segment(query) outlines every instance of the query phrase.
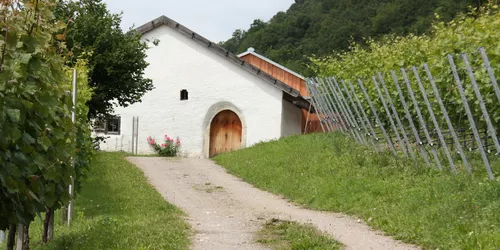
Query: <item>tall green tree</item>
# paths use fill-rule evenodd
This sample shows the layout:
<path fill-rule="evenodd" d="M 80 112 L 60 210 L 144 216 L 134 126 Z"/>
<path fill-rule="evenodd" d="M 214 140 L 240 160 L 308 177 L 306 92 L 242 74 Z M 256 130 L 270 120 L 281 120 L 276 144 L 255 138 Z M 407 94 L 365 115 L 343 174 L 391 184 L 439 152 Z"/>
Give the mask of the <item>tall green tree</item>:
<path fill-rule="evenodd" d="M 110 13 L 105 3 L 100 0 L 81 0 L 77 1 L 63 0 L 59 4 L 55 13 L 58 19 L 68 22 L 66 38 L 68 49 L 73 53 L 69 55 L 72 63 L 76 63 L 78 58 L 87 59 L 89 68 L 89 85 L 94 89 L 94 94 L 88 104 L 90 109 L 89 116 L 94 117 L 108 114 L 112 112 L 114 102 L 122 106 L 127 106 L 140 101 L 142 96 L 147 92 L 153 89 L 152 81 L 144 77 L 144 71 L 148 64 L 145 59 L 146 55 L 147 45 L 141 41 L 141 36 L 134 30 L 123 32 L 120 27 L 122 15 Z"/>
<path fill-rule="evenodd" d="M 237 29 L 237 30 L 233 32 L 232 37 L 228 40 L 224 42 L 221 42 L 220 45 L 224 45 L 225 48 L 231 51 L 237 51 L 239 47 L 246 32 L 246 31 L 239 29 Z"/>
<path fill-rule="evenodd" d="M 235 53 L 243 52 L 249 47 L 253 47 L 260 53 L 294 70 L 306 75 L 312 74 L 305 65 L 309 63 L 308 58 L 313 55 L 318 56 L 325 56 L 330 55 L 335 51 L 347 51 L 352 42 L 365 44 L 366 38 L 378 38 L 388 34 L 399 35 L 407 35 L 411 33 L 416 35 L 425 34 L 431 26 L 432 22 L 436 20 L 435 13 L 439 15 L 443 21 L 448 21 L 454 18 L 456 14 L 467 10 L 468 6 L 476 7 L 487 2 L 479 0 L 332 0 L 296 0 L 286 12 L 278 12 L 268 23 L 257 19 L 246 32 L 239 32 L 227 41 L 221 43 L 225 48 Z M 235 41 L 240 41 L 239 46 L 235 45 Z"/>

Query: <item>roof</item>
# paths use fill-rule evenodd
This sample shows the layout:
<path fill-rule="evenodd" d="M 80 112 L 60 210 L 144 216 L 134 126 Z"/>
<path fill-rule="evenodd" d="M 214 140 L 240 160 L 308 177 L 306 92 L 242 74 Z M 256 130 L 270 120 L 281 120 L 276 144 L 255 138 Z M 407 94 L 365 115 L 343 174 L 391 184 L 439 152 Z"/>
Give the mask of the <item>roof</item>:
<path fill-rule="evenodd" d="M 266 82 L 276 87 L 284 92 L 284 99 L 292 103 L 298 107 L 308 110 L 312 104 L 307 100 L 301 96 L 299 91 L 282 82 L 254 66 L 223 48 L 216 43 L 212 42 L 177 22 L 165 16 L 161 16 L 137 28 L 136 31 L 143 35 L 156 28 L 165 25 L 177 31 L 190 39 L 207 48 L 214 53 L 226 59 L 241 68 L 257 76 Z M 312 112 L 315 110 L 312 107 Z"/>
<path fill-rule="evenodd" d="M 250 47 L 247 51 L 240 54 L 237 56 L 241 58 L 248 55 L 252 55 L 257 57 L 279 68 L 299 78 L 303 80 L 305 80 L 305 78 L 301 75 L 295 72 L 276 62 L 264 56 L 257 53 L 256 53 L 254 48 Z"/>

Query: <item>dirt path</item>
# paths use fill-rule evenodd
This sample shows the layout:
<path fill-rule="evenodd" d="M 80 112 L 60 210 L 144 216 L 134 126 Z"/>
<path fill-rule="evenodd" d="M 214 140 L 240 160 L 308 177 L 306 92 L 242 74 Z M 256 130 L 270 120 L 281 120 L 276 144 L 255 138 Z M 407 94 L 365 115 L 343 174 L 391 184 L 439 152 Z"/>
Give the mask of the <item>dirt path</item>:
<path fill-rule="evenodd" d="M 142 169 L 150 181 L 163 196 L 167 200 L 185 211 L 189 216 L 188 220 L 196 232 L 193 243 L 193 249 L 266 249 L 261 245 L 255 243 L 255 234 L 266 220 L 275 218 L 313 224 L 319 229 L 331 235 L 346 246 L 346 249 L 419 249 L 416 247 L 404 244 L 387 237 L 352 218 L 339 214 L 322 212 L 309 210 L 298 207 L 275 195 L 260 190 L 227 173 L 223 168 L 208 160 L 198 159 L 178 159 L 174 160 L 161 158 L 142 158 L 132 157 L 127 159 Z"/>

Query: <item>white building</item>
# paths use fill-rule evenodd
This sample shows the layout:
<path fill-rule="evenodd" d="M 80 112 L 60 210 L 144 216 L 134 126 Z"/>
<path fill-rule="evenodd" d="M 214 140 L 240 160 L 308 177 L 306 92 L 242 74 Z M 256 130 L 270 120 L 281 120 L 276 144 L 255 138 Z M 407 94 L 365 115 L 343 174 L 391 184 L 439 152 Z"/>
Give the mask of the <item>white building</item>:
<path fill-rule="evenodd" d="M 116 107 L 116 119 L 108 120 L 105 133 L 109 138 L 105 143 L 101 143 L 101 149 L 109 151 L 132 151 L 133 117 L 139 117 L 137 153 L 142 154 L 153 153 L 146 139 L 150 135 L 160 142 L 166 133 L 171 137 L 179 137 L 182 143 L 181 154 L 191 157 L 210 157 L 216 154 L 250 146 L 262 141 L 267 141 L 289 135 L 301 133 L 302 109 L 309 110 L 310 103 L 302 97 L 298 91 L 258 69 L 220 47 L 169 18 L 162 16 L 136 29 L 143 35 L 144 40 L 151 44 L 147 54 L 147 60 L 150 64 L 145 73 L 145 77 L 152 79 L 155 89 L 144 95 L 141 102 L 125 108 Z M 160 41 L 157 46 L 153 45 L 153 41 Z"/>

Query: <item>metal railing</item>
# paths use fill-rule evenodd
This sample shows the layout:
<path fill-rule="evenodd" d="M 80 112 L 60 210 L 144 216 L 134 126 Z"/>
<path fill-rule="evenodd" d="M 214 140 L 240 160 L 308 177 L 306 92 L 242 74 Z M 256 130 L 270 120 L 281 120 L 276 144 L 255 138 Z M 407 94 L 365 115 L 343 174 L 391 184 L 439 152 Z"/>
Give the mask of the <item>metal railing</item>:
<path fill-rule="evenodd" d="M 446 64 L 450 67 L 445 70 L 439 69 L 440 75 L 433 76 L 430 66 L 425 63 L 420 67 L 401 68 L 399 72 L 393 71 L 384 73 L 378 72 L 368 81 L 357 78 L 353 82 L 332 77 L 307 79 L 307 86 L 321 121 L 323 132 L 340 131 L 359 143 L 379 151 L 390 150 L 394 156 L 410 158 L 441 170 L 445 169 L 453 172 L 464 171 L 471 173 L 476 170 L 485 169 L 490 179 L 495 179 L 490 162 L 500 160 L 499 126 L 500 122 L 500 89 L 492 66 L 484 48 L 480 48 L 477 52 L 470 56 L 473 60 L 469 61 L 469 56 L 465 53 L 458 56 L 448 55 Z M 496 100 L 491 99 L 496 95 Z"/>

